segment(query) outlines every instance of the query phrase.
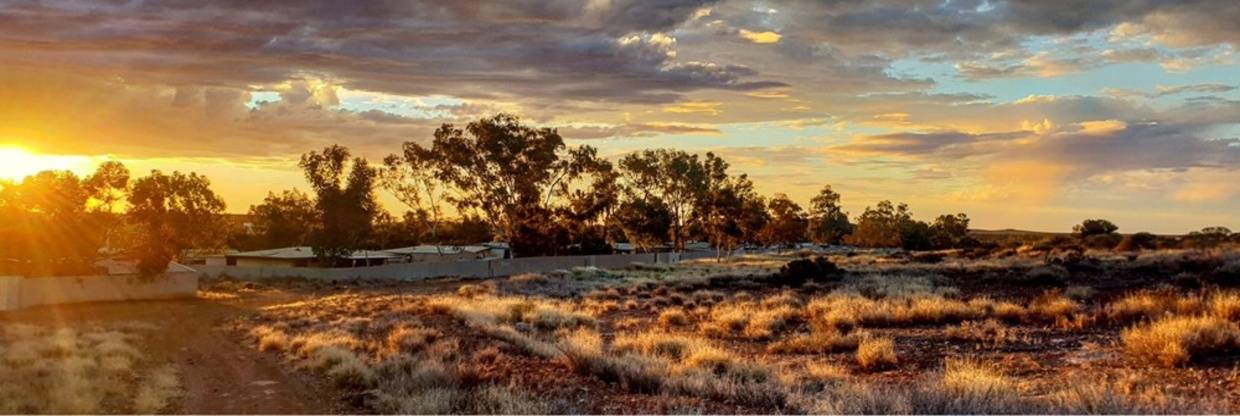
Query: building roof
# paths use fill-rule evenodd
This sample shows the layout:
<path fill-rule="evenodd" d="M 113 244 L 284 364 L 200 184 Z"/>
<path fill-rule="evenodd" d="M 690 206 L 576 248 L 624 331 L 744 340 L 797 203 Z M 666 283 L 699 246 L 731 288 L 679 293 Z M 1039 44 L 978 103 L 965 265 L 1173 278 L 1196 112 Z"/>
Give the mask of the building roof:
<path fill-rule="evenodd" d="M 432 245 L 419 245 L 414 246 L 383 250 L 385 252 L 396 255 L 411 255 L 415 254 L 422 255 L 434 255 L 438 254 L 449 255 L 454 255 L 462 253 L 477 253 L 489 251 L 490 247 L 479 245 L 457 246 L 444 245 L 440 246 Z"/>
<path fill-rule="evenodd" d="M 288 247 L 245 252 L 229 253 L 225 257 L 236 258 L 253 258 L 286 259 L 292 260 L 303 259 L 311 259 L 316 257 L 312 248 L 308 246 L 297 246 L 293 247 Z M 365 250 L 355 250 L 346 258 L 351 259 L 368 259 L 391 258 L 399 257 L 398 255 L 387 251 Z"/>

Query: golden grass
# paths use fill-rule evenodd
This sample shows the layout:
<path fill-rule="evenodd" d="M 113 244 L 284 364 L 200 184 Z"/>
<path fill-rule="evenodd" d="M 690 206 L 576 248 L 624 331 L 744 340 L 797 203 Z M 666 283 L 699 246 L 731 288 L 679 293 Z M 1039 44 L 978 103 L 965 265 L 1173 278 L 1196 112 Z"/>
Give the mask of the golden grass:
<path fill-rule="evenodd" d="M 1069 318 L 1083 309 L 1082 305 L 1076 301 L 1056 291 L 1051 291 L 1041 295 L 1033 300 L 1027 308 L 1027 316 L 1032 319 L 1050 321 L 1055 321 Z"/>
<path fill-rule="evenodd" d="M 174 400 L 180 393 L 179 379 L 172 366 L 152 367 L 153 363 L 135 347 L 134 343 L 147 335 L 140 332 L 150 330 L 144 325 L 123 325 L 50 328 L 25 324 L 4 324 L 0 339 L 0 413 L 143 413 L 164 412 L 175 406 Z"/>
<path fill-rule="evenodd" d="M 575 311 L 561 303 L 532 298 L 514 297 L 502 297 L 479 295 L 473 298 L 446 296 L 433 297 L 426 302 L 431 309 L 449 313 L 465 321 L 477 324 L 509 324 L 521 322 L 528 323 L 545 330 L 551 330 L 595 325 L 595 319 L 590 315 Z"/>
<path fill-rule="evenodd" d="M 984 321 L 966 321 L 957 326 L 948 327 L 944 331 L 944 335 L 949 339 L 960 341 L 967 341 L 978 342 L 990 345 L 1001 345 L 1013 339 L 1014 335 L 1011 330 L 1006 325 L 999 321 L 994 319 L 988 319 Z"/>
<path fill-rule="evenodd" d="M 688 326 L 691 323 L 689 315 L 681 308 L 670 308 L 660 313 L 657 319 L 659 326 L 666 329 L 668 328 Z"/>
<path fill-rule="evenodd" d="M 567 335 L 561 341 L 565 361 L 571 369 L 581 374 L 593 375 L 607 382 L 619 383 L 636 392 L 656 392 L 662 387 L 667 373 L 667 367 L 661 363 L 636 354 L 626 354 L 618 357 L 606 353 L 603 349 L 602 337 L 596 332 L 588 329 L 580 329 Z M 636 348 L 644 342 L 638 342 L 633 346 Z"/>
<path fill-rule="evenodd" d="M 894 341 L 890 338 L 884 337 L 867 337 L 862 339 L 857 348 L 856 355 L 856 359 L 859 365 L 864 369 L 870 370 L 888 367 L 896 365 L 898 362 Z"/>
<path fill-rule="evenodd" d="M 775 354 L 824 354 L 838 352 L 848 352 L 856 350 L 862 338 L 866 336 L 863 332 L 853 332 L 845 334 L 833 330 L 829 331 L 817 331 L 807 334 L 798 335 L 767 345 L 767 352 Z"/>
<path fill-rule="evenodd" d="M 807 307 L 812 325 L 819 329 L 832 329 L 847 330 L 854 327 L 883 327 L 956 323 L 966 320 L 983 318 L 987 313 L 986 305 L 947 298 L 940 295 L 918 295 L 911 297 L 900 297 L 877 299 L 872 299 L 856 294 L 844 292 L 834 292 L 827 295 L 813 299 Z"/>
<path fill-rule="evenodd" d="M 992 365 L 987 365 L 975 360 L 956 358 L 947 358 L 944 364 L 944 369 L 941 379 L 941 386 L 948 391 L 960 396 L 969 396 L 984 400 L 994 395 L 1005 396 L 1018 394 L 1014 383 L 1002 374 Z"/>
<path fill-rule="evenodd" d="M 1116 324 L 1125 324 L 1140 321 L 1145 321 L 1158 319 L 1168 315 L 1177 314 L 1189 315 L 1201 312 L 1205 306 L 1201 296 L 1191 295 L 1181 295 L 1169 290 L 1161 290 L 1153 291 L 1147 290 L 1127 294 L 1107 304 L 1101 313 L 1107 321 Z"/>
<path fill-rule="evenodd" d="M 1176 316 L 1166 318 L 1124 330 L 1121 336 L 1125 351 L 1138 362 L 1171 367 L 1184 364 L 1212 355 L 1234 352 L 1240 340 L 1240 329 L 1236 324 L 1214 316 L 1202 316 L 1184 317 Z"/>

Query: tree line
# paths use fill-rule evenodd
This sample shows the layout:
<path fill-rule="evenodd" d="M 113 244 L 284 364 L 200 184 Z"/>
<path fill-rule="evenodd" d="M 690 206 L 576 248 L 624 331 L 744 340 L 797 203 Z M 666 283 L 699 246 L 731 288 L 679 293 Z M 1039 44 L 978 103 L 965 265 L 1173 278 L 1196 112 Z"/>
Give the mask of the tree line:
<path fill-rule="evenodd" d="M 501 114 L 459 126 L 443 124 L 429 143 L 405 142 L 398 151 L 375 164 L 337 144 L 303 154 L 298 163 L 309 185 L 309 194 L 294 189 L 269 193 L 262 203 L 248 207 L 247 225 L 224 213 L 225 207 L 206 177 L 193 173 L 151 171 L 146 177 L 134 178 L 121 162 L 107 161 L 84 178 L 67 171 L 44 171 L 17 182 L 0 181 L 0 272 L 31 275 L 83 273 L 101 256 L 125 256 L 137 259 L 144 274 L 155 274 L 192 249 L 211 250 L 226 247 L 245 250 L 309 244 L 324 265 L 335 264 L 354 250 L 397 247 L 418 244 L 467 244 L 485 241 L 507 241 L 516 256 L 612 253 L 617 243 L 628 243 L 640 250 L 684 250 L 689 241 L 705 241 L 722 253 L 746 244 L 791 247 L 802 242 L 916 250 L 977 247 L 984 244 L 969 235 L 969 219 L 964 213 L 940 215 L 930 222 L 916 220 L 906 204 L 881 201 L 853 219 L 841 208 L 841 195 L 828 185 L 820 189 L 805 209 L 784 194 L 762 197 L 746 174 L 733 174 L 727 161 L 713 153 L 695 154 L 669 149 L 641 150 L 610 162 L 589 145 L 569 147 L 555 129 L 526 126 L 516 116 Z M 1122 242 L 1113 235 L 1116 227 L 1105 220 L 1088 220 L 1076 230 L 1083 240 Z M 378 190 L 388 190 L 407 209 L 400 218 L 390 215 L 377 201 Z M 1196 240 L 1218 239 L 1219 230 L 1207 229 Z M 1127 245 L 1153 245 L 1139 232 Z M 1222 240 L 1235 237 L 1227 230 Z"/>
<path fill-rule="evenodd" d="M 611 253 L 616 243 L 628 243 L 640 250 L 684 250 L 688 241 L 704 241 L 722 251 L 748 244 L 788 246 L 803 242 L 925 249 L 953 247 L 967 242 L 968 217 L 963 214 L 943 215 L 930 224 L 914 220 L 906 205 L 883 202 L 865 212 L 854 225 L 840 206 L 840 195 L 827 185 L 813 198 L 808 211 L 781 193 L 769 198 L 758 195 L 748 175 L 731 173 L 729 163 L 714 153 L 696 154 L 670 149 L 643 150 L 626 155 L 614 162 L 601 157 L 593 146 L 568 146 L 555 129 L 529 127 L 512 115 L 501 114 L 459 127 L 448 123 L 436 130 L 430 143 L 408 142 L 378 165 L 352 155 L 345 147 L 333 146 L 304 154 L 299 161 L 314 194 L 309 196 L 293 190 L 270 194 L 263 203 L 249 209 L 255 221 L 254 241 L 266 246 L 309 244 L 324 258 L 343 255 L 352 249 L 423 243 L 468 243 L 494 239 L 508 242 L 516 256 Z M 408 209 L 403 217 L 396 220 L 374 202 L 377 188 L 388 191 Z"/>

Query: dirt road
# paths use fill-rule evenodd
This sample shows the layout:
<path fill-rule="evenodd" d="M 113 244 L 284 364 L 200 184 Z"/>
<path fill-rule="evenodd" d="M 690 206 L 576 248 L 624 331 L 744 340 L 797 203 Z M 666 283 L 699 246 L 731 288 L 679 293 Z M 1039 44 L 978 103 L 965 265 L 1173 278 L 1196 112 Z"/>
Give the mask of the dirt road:
<path fill-rule="evenodd" d="M 349 405 L 338 391 L 305 373 L 298 373 L 274 354 L 260 353 L 227 326 L 229 321 L 252 314 L 263 305 L 296 300 L 308 295 L 268 292 L 229 300 L 207 300 L 203 299 L 99 303 L 42 307 L 0 314 L 0 324 L 19 322 L 55 326 L 98 322 L 103 324 L 136 321 L 159 326 L 138 347 L 157 362 L 174 364 L 179 371 L 184 393 L 171 411 L 192 414 L 314 414 L 355 413 L 360 410 Z"/>

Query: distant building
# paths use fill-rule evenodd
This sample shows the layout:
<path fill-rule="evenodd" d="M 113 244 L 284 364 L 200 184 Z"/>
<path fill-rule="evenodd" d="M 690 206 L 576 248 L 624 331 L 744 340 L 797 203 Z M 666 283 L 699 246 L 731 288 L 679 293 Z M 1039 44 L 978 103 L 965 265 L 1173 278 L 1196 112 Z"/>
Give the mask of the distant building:
<path fill-rule="evenodd" d="M 321 266 L 312 248 L 308 246 L 290 247 L 243 252 L 229 253 L 222 256 L 224 265 L 247 267 L 308 267 Z M 384 251 L 356 250 L 342 260 L 342 264 L 330 265 L 333 266 L 354 267 L 382 265 L 401 256 Z M 218 256 L 205 259 L 207 265 L 218 265 L 219 261 Z"/>
<path fill-rule="evenodd" d="M 685 251 L 712 251 L 715 249 L 707 242 L 689 242 L 685 244 Z"/>
<path fill-rule="evenodd" d="M 493 257 L 491 247 L 480 245 L 453 246 L 447 245 L 419 245 L 385 250 L 385 253 L 401 257 L 405 260 L 411 262 L 463 261 L 468 260 L 476 260 Z"/>
<path fill-rule="evenodd" d="M 505 242 L 484 242 L 477 245 L 485 246 L 489 248 L 491 253 L 489 257 L 502 259 L 511 257 L 511 249 L 509 244 Z"/>

